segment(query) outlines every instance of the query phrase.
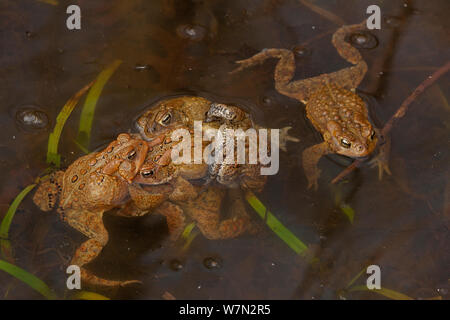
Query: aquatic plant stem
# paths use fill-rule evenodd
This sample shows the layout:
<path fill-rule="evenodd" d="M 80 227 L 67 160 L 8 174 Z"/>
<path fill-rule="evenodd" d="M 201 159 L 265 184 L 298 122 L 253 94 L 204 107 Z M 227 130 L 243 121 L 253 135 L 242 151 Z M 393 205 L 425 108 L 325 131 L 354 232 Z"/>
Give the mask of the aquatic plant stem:
<path fill-rule="evenodd" d="M 72 97 L 71 97 L 63 107 L 56 119 L 56 123 L 53 131 L 50 133 L 48 143 L 47 157 L 46 161 L 48 164 L 52 164 L 59 168 L 60 164 L 60 155 L 58 152 L 58 146 L 61 134 L 66 121 L 72 112 L 74 108 L 77 104 L 82 95 L 92 86 L 94 82 L 91 82 L 80 90 Z"/>
<path fill-rule="evenodd" d="M 77 144 L 84 152 L 89 149 L 89 144 L 91 135 L 91 131 L 95 112 L 98 100 L 100 96 L 105 85 L 116 70 L 122 62 L 122 60 L 116 60 L 108 66 L 102 71 L 100 73 L 96 79 L 92 87 L 89 91 L 84 104 L 81 112 L 78 133 L 76 140 Z"/>
<path fill-rule="evenodd" d="M 6 272 L 25 283 L 38 292 L 48 299 L 52 300 L 57 299 L 56 295 L 43 281 L 32 274 L 26 271 L 21 268 L 0 259 L 0 270 Z"/>
<path fill-rule="evenodd" d="M 25 197 L 36 185 L 36 184 L 29 185 L 18 194 L 12 203 L 9 207 L 7 212 L 1 222 L 0 227 L 0 244 L 2 256 L 9 261 L 13 262 L 13 259 L 9 237 L 9 229 L 14 216 L 17 209 L 19 205 Z"/>

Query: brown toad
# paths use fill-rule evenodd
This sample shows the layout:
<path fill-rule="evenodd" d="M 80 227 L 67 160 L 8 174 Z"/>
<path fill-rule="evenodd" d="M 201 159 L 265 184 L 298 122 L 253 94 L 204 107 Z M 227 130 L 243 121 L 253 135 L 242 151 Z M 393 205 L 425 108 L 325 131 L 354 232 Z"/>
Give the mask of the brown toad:
<path fill-rule="evenodd" d="M 373 127 L 368 118 L 368 113 L 365 103 L 358 95 L 354 93 L 354 89 L 359 85 L 367 71 L 367 65 L 357 49 L 346 42 L 346 36 L 365 27 L 365 20 L 363 23 L 341 27 L 333 35 L 332 42 L 340 55 L 355 66 L 350 67 L 328 74 L 324 74 L 304 80 L 292 81 L 295 73 L 295 61 L 293 52 L 286 49 L 265 49 L 248 59 L 237 61 L 240 65 L 233 73 L 263 62 L 269 58 L 276 58 L 280 59 L 276 66 L 274 77 L 276 90 L 280 93 L 298 100 L 306 104 L 306 115 L 316 129 L 322 134 L 324 142 L 305 149 L 302 156 L 303 166 L 308 182 L 308 186 L 317 189 L 319 176 L 321 172 L 317 165 L 320 158 L 324 155 L 331 153 L 335 153 L 354 158 L 366 157 L 372 153 L 377 143 L 377 136 Z M 379 163 L 386 171 L 388 165 Z"/>
<path fill-rule="evenodd" d="M 174 241 L 178 240 L 187 224 L 187 218 L 195 221 L 200 230 L 205 237 L 209 239 L 225 239 L 237 237 L 246 231 L 250 225 L 250 219 L 247 213 L 240 189 L 225 189 L 211 185 L 205 189 L 201 186 L 193 185 L 187 181 L 179 177 L 167 184 L 157 185 L 143 185 L 143 189 L 149 193 L 155 193 L 161 187 L 170 187 L 171 191 L 168 195 L 168 200 L 164 202 L 153 211 L 166 217 L 171 240 Z M 228 211 L 228 218 L 222 219 L 222 206 L 225 196 L 232 197 Z"/>
<path fill-rule="evenodd" d="M 237 106 L 213 102 L 201 97 L 181 96 L 182 97 L 171 98 L 161 101 L 144 112 L 136 121 L 136 125 L 142 137 L 147 140 L 151 140 L 163 133 L 169 132 L 178 126 L 182 126 L 192 131 L 195 127 L 195 121 L 201 121 L 202 124 L 201 129 L 202 135 L 208 136 L 210 130 L 222 131 L 223 135 L 225 130 L 241 130 L 244 132 L 249 129 L 264 129 L 253 122 L 249 114 Z M 257 188 L 256 183 L 259 179 L 259 189 L 262 189 L 266 179 L 258 173 L 259 177 L 255 176 L 249 176 L 249 174 L 256 174 L 255 166 L 259 168 L 259 165 L 247 164 L 229 164 L 222 161 L 216 162 L 210 161 L 208 180 L 211 181 L 215 180 L 222 184 L 229 185 L 234 185 L 238 184 L 238 177 L 243 176 L 243 181 L 247 180 L 252 183 L 252 187 Z M 288 141 L 300 141 L 288 134 L 289 127 L 281 128 L 279 145 L 282 150 L 286 151 L 286 145 Z M 167 166 L 166 171 L 171 168 Z M 150 168 L 148 172 L 153 172 Z M 246 149 L 248 152 L 248 143 Z"/>
<path fill-rule="evenodd" d="M 89 238 L 89 239 L 78 247 L 70 264 L 80 266 L 83 281 L 91 285 L 114 286 L 120 286 L 135 282 L 136 281 L 118 281 L 103 279 L 89 272 L 83 266 L 97 257 L 108 241 L 108 233 L 103 224 L 103 213 L 128 201 L 130 197 L 136 202 L 136 206 L 140 209 L 132 213 L 123 214 L 129 216 L 141 215 L 144 209 L 154 208 L 166 199 L 162 194 L 151 194 L 143 192 L 138 186 L 130 185 L 131 181 L 140 169 L 144 161 L 148 150 L 148 146 L 146 141 L 134 138 L 128 134 L 121 134 L 101 152 L 93 152 L 76 160 L 64 171 L 58 171 L 51 175 L 49 179 L 41 183 L 32 200 L 44 211 L 49 211 L 56 207 L 61 216 L 62 220 Z"/>
<path fill-rule="evenodd" d="M 165 99 L 147 109 L 136 121 L 136 126 L 143 139 L 150 140 L 157 136 L 178 126 L 183 126 L 193 130 L 195 121 L 202 121 L 203 125 L 202 130 L 204 131 L 210 128 L 218 129 L 223 122 L 233 123 L 236 128 L 242 128 L 244 131 L 252 126 L 252 122 L 248 114 L 239 108 L 222 104 L 214 103 L 202 97 L 186 96 Z"/>
<path fill-rule="evenodd" d="M 186 224 L 186 217 L 194 220 L 201 231 L 208 239 L 221 239 L 235 237 L 244 232 L 248 226 L 248 218 L 243 201 L 239 199 L 233 202 L 230 218 L 221 220 L 221 204 L 226 193 L 232 194 L 240 191 L 240 189 L 225 190 L 211 185 L 205 186 L 195 182 L 207 176 L 208 170 L 206 163 L 196 164 L 173 163 L 171 153 L 177 143 L 168 138 L 172 135 L 170 130 L 151 141 L 152 145 L 139 174 L 134 178 L 133 182 L 141 185 L 146 192 L 152 193 L 164 186 L 171 189 L 167 194 L 167 201 L 154 211 L 166 217 L 172 240 L 178 239 Z M 243 179 L 255 185 L 254 179 L 248 178 Z M 154 142 L 159 141 L 159 146 Z"/>
<path fill-rule="evenodd" d="M 213 162 L 208 165 L 204 160 L 200 164 L 192 163 L 192 158 L 194 151 L 194 140 L 188 130 L 179 126 L 168 131 L 155 138 L 150 143 L 154 146 L 151 147 L 146 159 L 139 173 L 134 180 L 134 182 L 150 185 L 157 185 L 169 182 L 175 178 L 180 178 L 189 180 L 205 178 L 206 185 L 215 180 L 221 184 L 233 187 L 239 187 L 249 188 L 256 191 L 262 190 L 268 177 L 260 174 L 261 164 L 242 164 L 234 163 L 228 164 L 221 161 L 217 162 Z M 184 153 L 174 149 L 180 146 L 179 142 L 172 139 L 173 133 L 180 129 L 184 129 L 189 136 L 185 136 L 190 142 L 187 146 L 191 153 L 191 160 L 187 162 L 177 161 Z M 209 143 L 208 141 L 203 141 L 201 152 L 203 154 Z M 246 152 L 248 153 L 248 145 L 245 145 Z M 215 159 L 208 159 L 212 161 Z"/>

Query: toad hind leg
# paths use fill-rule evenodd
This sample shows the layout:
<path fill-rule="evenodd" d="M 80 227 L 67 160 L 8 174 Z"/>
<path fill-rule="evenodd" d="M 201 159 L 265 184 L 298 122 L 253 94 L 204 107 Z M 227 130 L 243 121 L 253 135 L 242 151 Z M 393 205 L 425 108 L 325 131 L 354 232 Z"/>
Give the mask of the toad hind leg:
<path fill-rule="evenodd" d="M 314 188 L 316 191 L 318 188 L 318 178 L 320 177 L 321 171 L 317 165 L 319 161 L 322 156 L 328 154 L 329 152 L 328 144 L 325 142 L 318 144 L 314 145 L 304 150 L 302 156 L 302 162 L 303 166 L 308 182 L 308 188 Z"/>
<path fill-rule="evenodd" d="M 338 83 L 342 88 L 352 89 L 356 88 L 362 80 L 367 70 L 367 65 L 360 54 L 358 50 L 344 40 L 348 34 L 364 28 L 365 20 L 363 23 L 340 27 L 333 36 L 332 42 L 341 57 L 354 65 L 354 66 L 329 73 L 306 79 L 291 82 L 295 72 L 295 59 L 292 51 L 285 49 L 265 49 L 253 56 L 253 57 L 235 62 L 241 65 L 230 73 L 239 72 L 249 67 L 263 63 L 266 59 L 273 58 L 278 58 L 280 59 L 276 66 L 274 76 L 276 89 L 280 93 L 305 103 L 311 95 L 326 83 Z"/>
<path fill-rule="evenodd" d="M 141 282 L 136 280 L 126 281 L 109 280 L 98 277 L 87 270 L 83 266 L 95 259 L 100 253 L 108 241 L 108 233 L 104 227 L 103 222 L 103 212 L 75 211 L 70 211 L 65 212 L 65 219 L 68 224 L 85 235 L 90 238 L 90 239 L 82 243 L 77 249 L 70 263 L 72 265 L 77 265 L 81 271 L 81 278 L 86 284 L 94 286 L 102 286 L 111 287 L 124 286 L 133 283 L 139 283 Z"/>
<path fill-rule="evenodd" d="M 247 230 L 249 223 L 249 217 L 247 214 L 243 205 L 240 208 L 233 205 L 231 217 L 227 219 L 220 221 L 220 209 L 224 194 L 217 194 L 222 192 L 222 190 L 214 188 L 209 188 L 194 201 L 192 201 L 185 211 L 196 221 L 199 228 L 204 236 L 209 239 L 227 239 L 237 237 Z"/>
<path fill-rule="evenodd" d="M 156 210 L 156 212 L 166 217 L 167 224 L 169 231 L 170 236 L 170 240 L 175 241 L 179 239 L 186 225 L 185 216 L 183 210 L 178 206 L 170 202 L 166 201 L 160 206 Z"/>

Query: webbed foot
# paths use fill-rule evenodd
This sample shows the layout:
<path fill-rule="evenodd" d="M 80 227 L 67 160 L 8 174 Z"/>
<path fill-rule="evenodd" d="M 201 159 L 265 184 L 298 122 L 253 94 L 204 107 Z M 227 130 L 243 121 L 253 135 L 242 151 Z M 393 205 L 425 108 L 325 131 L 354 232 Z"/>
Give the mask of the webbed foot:
<path fill-rule="evenodd" d="M 369 166 L 370 164 L 371 168 L 378 167 L 378 176 L 379 180 L 382 180 L 384 172 L 385 173 L 391 176 L 391 172 L 389 166 L 390 144 L 390 139 L 386 139 L 385 143 L 381 145 L 379 150 L 379 154 L 369 161 Z"/>
<path fill-rule="evenodd" d="M 280 149 L 285 152 L 287 152 L 287 142 L 289 141 L 294 142 L 298 142 L 301 140 L 297 138 L 288 134 L 288 131 L 293 127 L 289 126 L 287 126 L 280 129 L 279 144 Z"/>

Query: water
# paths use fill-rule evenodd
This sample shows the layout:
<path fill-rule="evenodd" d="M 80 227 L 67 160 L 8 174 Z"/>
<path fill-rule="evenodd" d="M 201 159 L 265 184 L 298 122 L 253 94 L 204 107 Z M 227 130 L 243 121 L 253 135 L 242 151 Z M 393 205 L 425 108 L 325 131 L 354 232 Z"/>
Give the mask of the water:
<path fill-rule="evenodd" d="M 378 264 L 382 271 L 382 286 L 417 298 L 442 297 L 448 299 L 449 257 L 449 138 L 448 75 L 444 76 L 415 101 L 406 115 L 392 130 L 391 176 L 378 180 L 377 171 L 366 166 L 348 176 L 344 182 L 334 186 L 327 183 L 351 162 L 343 157 L 331 156 L 320 160 L 321 178 L 318 192 L 306 190 L 307 183 L 300 162 L 301 152 L 321 139 L 304 115 L 304 108 L 299 102 L 275 92 L 273 80 L 274 60 L 232 76 L 227 73 L 235 68 L 234 61 L 246 58 L 266 47 L 295 48 L 297 63 L 296 80 L 333 71 L 348 66 L 337 54 L 330 41 L 338 25 L 296 1 L 121 1 L 78 1 L 82 11 L 82 30 L 70 31 L 65 28 L 65 4 L 54 6 L 44 2 L 3 0 L 0 5 L 1 125 L 2 129 L 0 186 L 1 212 L 5 212 L 12 199 L 44 169 L 47 140 L 57 114 L 69 97 L 93 79 L 101 70 L 116 58 L 124 61 L 106 86 L 99 101 L 92 132 L 91 149 L 104 145 L 120 133 L 130 130 L 134 118 L 151 102 L 180 93 L 200 94 L 239 104 L 251 112 L 258 123 L 275 128 L 293 126 L 290 133 L 302 139 L 298 145 L 289 145 L 289 154 L 281 154 L 279 174 L 270 178 L 265 190 L 258 196 L 280 221 L 311 248 L 320 261 L 320 268 L 313 267 L 296 254 L 261 222 L 260 218 L 248 208 L 260 232 L 233 240 L 209 241 L 199 234 L 185 252 L 168 244 L 165 220 L 156 214 L 134 219 L 106 216 L 105 221 L 111 241 L 89 268 L 106 278 L 139 279 L 144 285 L 102 292 L 112 298 L 141 299 L 160 299 L 166 290 L 178 299 L 294 299 L 383 298 L 372 292 L 341 293 L 353 277 L 369 264 Z M 380 4 L 384 20 L 381 31 L 372 31 L 379 45 L 360 49 L 370 68 L 358 90 L 371 104 L 371 116 L 377 125 L 384 124 L 417 85 L 449 59 L 448 1 L 347 1 L 321 1 L 320 5 L 347 23 L 358 23 L 364 18 L 367 5 Z M 60 221 L 56 214 L 41 212 L 33 204 L 29 195 L 21 205 L 14 219 L 10 232 L 17 265 L 40 277 L 62 297 L 65 293 L 65 266 L 84 237 Z M 82 154 L 72 141 L 76 137 L 80 108 L 76 108 L 66 125 L 59 145 L 65 166 Z M 24 284 L 0 272 L 0 296 L 5 299 L 33 299 L 41 297 Z M 22 107 L 31 105 L 48 116 L 51 125 L 37 130 L 26 130 L 17 124 L 16 113 Z M 353 208 L 355 215 L 353 225 L 338 207 L 345 204 Z M 362 277 L 356 284 L 365 284 Z"/>

